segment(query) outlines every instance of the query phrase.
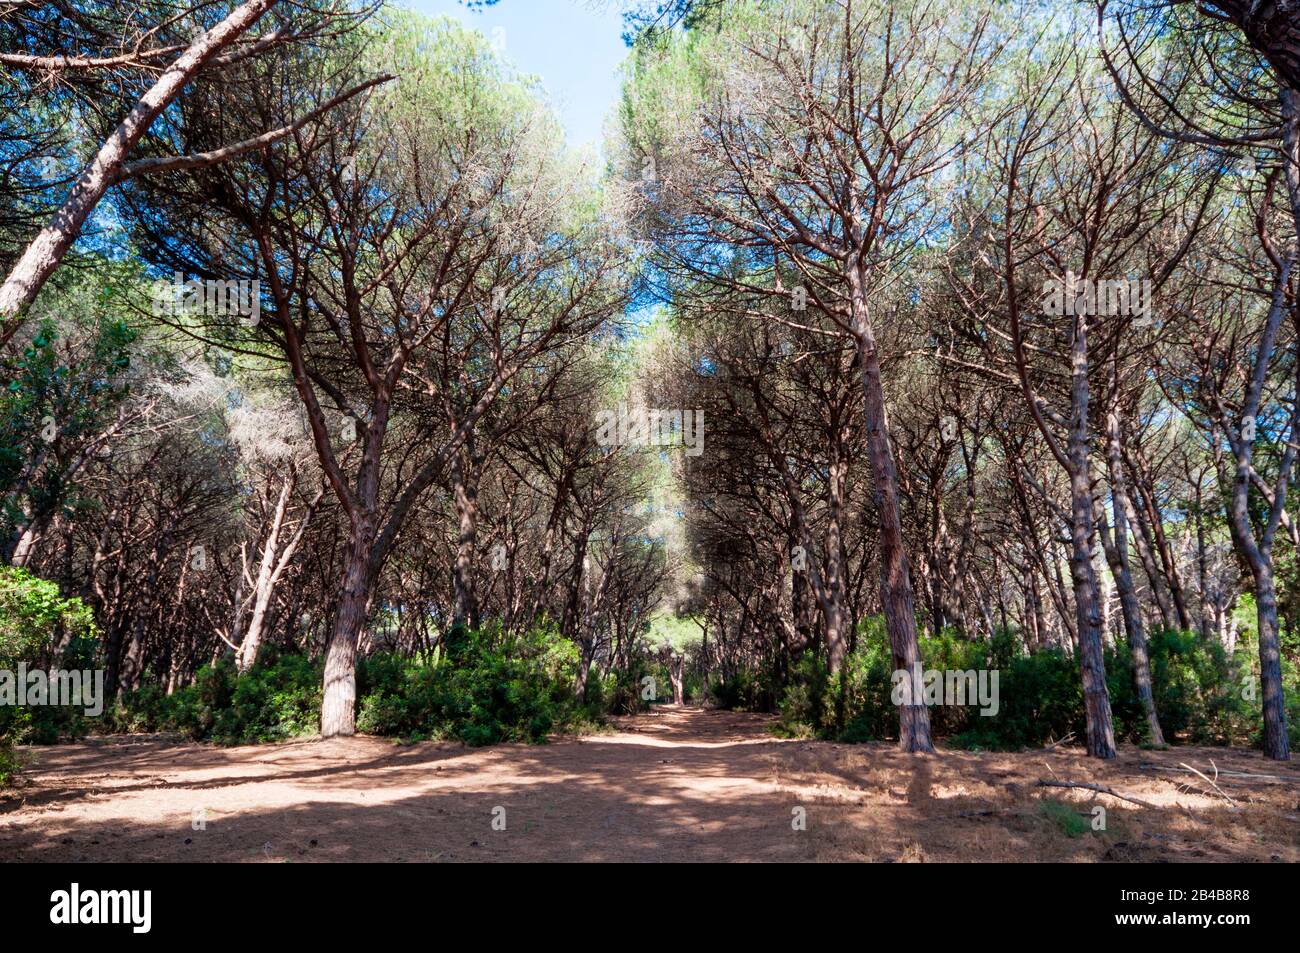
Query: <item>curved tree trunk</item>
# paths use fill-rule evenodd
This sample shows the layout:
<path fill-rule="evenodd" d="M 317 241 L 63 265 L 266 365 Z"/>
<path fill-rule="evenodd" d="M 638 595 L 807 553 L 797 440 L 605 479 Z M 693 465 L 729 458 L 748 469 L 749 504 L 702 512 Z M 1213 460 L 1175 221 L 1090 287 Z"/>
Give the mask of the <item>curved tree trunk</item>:
<path fill-rule="evenodd" d="M 106 192 L 118 178 L 131 150 L 163 111 L 211 58 L 234 42 L 267 12 L 276 0 L 247 0 L 210 30 L 204 33 L 162 73 L 155 84 L 142 96 L 79 175 L 63 205 L 27 247 L 0 288 L 0 344 L 7 342 L 19 326 L 18 315 L 31 302 L 80 234 L 83 226 Z"/>
<path fill-rule="evenodd" d="M 1300 21 L 1295 4 L 1286 0 L 1210 0 L 1205 6 L 1220 12 L 1239 27 L 1253 48 L 1259 51 L 1275 70 L 1283 83 L 1293 88 L 1300 89 Z"/>

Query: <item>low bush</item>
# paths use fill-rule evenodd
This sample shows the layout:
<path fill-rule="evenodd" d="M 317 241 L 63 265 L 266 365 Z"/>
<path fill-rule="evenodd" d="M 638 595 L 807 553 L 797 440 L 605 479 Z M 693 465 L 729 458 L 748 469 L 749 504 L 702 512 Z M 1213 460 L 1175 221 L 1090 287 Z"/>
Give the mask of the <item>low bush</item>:
<path fill-rule="evenodd" d="M 463 633 L 454 659 L 440 656 L 426 663 L 383 652 L 360 660 L 357 668 L 358 730 L 365 733 L 414 739 L 453 738 L 474 746 L 507 741 L 544 741 L 549 733 L 593 722 L 599 715 L 594 706 L 581 706 L 573 694 L 578 661 L 577 647 L 548 628 L 517 636 L 506 636 L 496 630 Z M 322 663 L 300 655 L 280 655 L 267 651 L 257 666 L 241 676 L 229 657 L 200 669 L 193 683 L 169 696 L 148 685 L 121 698 L 108 719 L 109 729 L 125 731 L 180 731 L 196 739 L 228 744 L 268 742 L 315 733 L 318 729 L 322 678 Z"/>
<path fill-rule="evenodd" d="M 937 637 L 920 638 L 923 670 L 989 672 L 987 686 L 992 689 L 992 671 L 997 673 L 997 714 L 983 715 L 978 704 L 930 706 L 931 732 L 952 746 L 980 750 L 1016 750 L 1035 747 L 1069 736 L 1086 737 L 1080 672 L 1075 657 L 1055 647 L 1025 654 L 1015 633 L 1001 632 L 991 639 L 966 640 L 946 631 Z M 1153 694 L 1166 742 L 1214 745 L 1259 743 L 1261 718 L 1259 698 L 1252 696 L 1254 649 L 1246 638 L 1231 659 L 1219 645 L 1190 632 L 1158 631 L 1149 636 Z M 830 677 L 822 655 L 809 651 L 790 667 L 776 706 L 779 717 L 774 732 L 785 737 L 819 737 L 851 742 L 897 739 L 898 715 L 892 700 L 892 657 L 880 619 L 864 623 L 839 679 Z M 1107 679 L 1117 740 L 1149 744 L 1147 724 L 1134 685 L 1131 653 L 1125 642 L 1106 650 Z M 713 695 L 726 707 L 743 708 L 763 696 L 756 688 L 770 677 L 761 672 L 742 672 L 727 682 L 713 685 Z M 1284 661 L 1289 726 L 1294 744 L 1300 734 L 1294 714 L 1300 712 L 1300 680 L 1293 665 Z"/>
<path fill-rule="evenodd" d="M 33 668 L 89 668 L 95 652 L 97 631 L 90 608 L 78 598 L 63 598 L 56 583 L 38 578 L 23 568 L 0 566 L 0 668 L 13 673 L 21 661 Z M 0 706 L 0 787 L 10 783 L 19 763 L 13 747 L 23 743 L 50 743 L 66 737 L 76 738 L 87 731 L 87 723 L 81 709 L 51 705 L 19 706 L 11 702 Z"/>
<path fill-rule="evenodd" d="M 444 658 L 427 665 L 379 655 L 363 661 L 358 671 L 359 731 L 413 738 L 450 737 L 474 746 L 509 741 L 543 742 L 552 731 L 570 729 L 596 718 L 594 706 L 581 704 L 573 693 L 580 658 L 576 646 L 549 627 L 541 627 L 513 637 L 492 629 L 465 633 L 454 659 Z M 607 689 L 593 672 L 587 684 L 602 700 Z"/>
<path fill-rule="evenodd" d="M 108 730 L 126 732 L 179 731 L 196 740 L 209 740 L 225 744 L 260 743 L 313 734 L 318 730 L 322 674 L 320 663 L 299 655 L 280 655 L 268 650 L 259 664 L 243 675 L 238 674 L 231 656 L 200 668 L 193 683 L 167 696 L 157 685 L 146 685 L 122 696 L 107 714 L 105 726 Z"/>

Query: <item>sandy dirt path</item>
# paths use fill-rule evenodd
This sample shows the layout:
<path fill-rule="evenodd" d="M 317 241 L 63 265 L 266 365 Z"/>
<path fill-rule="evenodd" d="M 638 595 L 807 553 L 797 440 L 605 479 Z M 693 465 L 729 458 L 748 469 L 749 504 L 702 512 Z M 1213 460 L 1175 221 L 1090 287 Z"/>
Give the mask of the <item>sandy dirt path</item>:
<path fill-rule="evenodd" d="M 400 746 L 381 739 L 358 738 L 227 748 L 148 738 L 112 738 L 32 750 L 24 783 L 0 798 L 0 859 L 8 861 L 502 861 L 1119 860 L 1300 860 L 1300 764 L 1275 765 L 1246 750 L 1180 748 L 1165 753 L 1126 749 L 1113 765 L 1088 761 L 1078 750 L 1006 754 L 943 751 L 939 756 L 905 757 L 889 746 L 777 740 L 766 717 L 683 707 L 620 720 L 612 733 L 477 750 L 443 742 Z M 1279 779 L 1220 779 L 1236 810 L 1216 794 L 1188 792 L 1174 768 L 1181 760 L 1200 767 L 1212 757 L 1223 770 L 1278 775 Z M 1095 805 L 1106 807 L 1106 830 L 1070 835 L 1042 806 L 1043 797 L 1055 798 L 1090 822 Z M 1155 807 L 1141 808 L 1085 791 L 1045 790 L 1034 785 L 1040 776 L 1089 781 L 1150 801 Z M 796 830 L 800 808 L 807 824 Z"/>

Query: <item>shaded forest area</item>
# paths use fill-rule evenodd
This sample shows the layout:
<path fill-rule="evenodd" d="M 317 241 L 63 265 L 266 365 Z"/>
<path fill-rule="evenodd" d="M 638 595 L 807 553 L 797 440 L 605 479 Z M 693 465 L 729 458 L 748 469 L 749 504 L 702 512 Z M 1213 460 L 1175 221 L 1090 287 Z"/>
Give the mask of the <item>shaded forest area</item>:
<path fill-rule="evenodd" d="M 376 2 L 0 2 L 0 366 L 0 670 L 102 672 L 103 713 L 0 697 L 0 783 L 19 769 L 13 746 L 116 733 L 171 732 L 228 744 L 364 734 L 487 745 L 585 732 L 667 702 L 768 713 L 762 729 L 789 738 L 896 742 L 902 753 L 1079 745 L 1088 757 L 1113 760 L 1120 746 L 1247 746 L 1286 761 L 1300 728 L 1300 503 L 1291 489 L 1300 437 L 1297 241 L 1300 237 L 1300 26 L 1284 4 L 822 0 L 684 0 L 629 8 L 623 81 L 602 156 L 570 148 L 538 81 L 511 68 L 481 33 Z M 981 699 L 944 697 L 945 676 L 968 674 Z"/>

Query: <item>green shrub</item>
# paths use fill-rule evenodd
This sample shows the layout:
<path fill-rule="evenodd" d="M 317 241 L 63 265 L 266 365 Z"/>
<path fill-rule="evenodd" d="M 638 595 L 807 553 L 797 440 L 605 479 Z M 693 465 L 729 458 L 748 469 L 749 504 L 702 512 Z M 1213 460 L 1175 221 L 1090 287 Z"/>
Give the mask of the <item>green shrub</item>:
<path fill-rule="evenodd" d="M 629 670 L 611 671 L 600 679 L 593 673 L 588 682 L 588 710 L 594 717 L 604 712 L 619 715 L 632 715 L 648 710 L 651 704 L 644 696 L 642 679 L 650 672 L 642 663 Z"/>
<path fill-rule="evenodd" d="M 322 664 L 299 655 L 286 655 L 266 661 L 234 680 L 227 706 L 212 705 L 214 715 L 211 737 L 221 743 L 253 743 L 273 741 L 315 733 L 318 729 L 322 694 Z M 223 696 L 226 686 L 224 682 L 218 690 Z"/>
<path fill-rule="evenodd" d="M 1242 678 L 1250 672 L 1250 662 L 1240 653 L 1230 658 L 1219 642 L 1202 640 L 1197 632 L 1157 631 L 1151 636 L 1152 678 L 1156 708 L 1166 739 L 1175 743 L 1183 737 L 1192 744 L 1226 744 L 1243 743 L 1262 716 L 1257 701 L 1253 704 L 1242 695 Z"/>
<path fill-rule="evenodd" d="M 540 627 L 518 636 L 505 635 L 495 629 L 462 632 L 456 652 L 429 665 L 381 654 L 363 661 L 358 669 L 359 731 L 414 738 L 454 737 L 471 746 L 509 741 L 543 742 L 552 731 L 588 721 L 593 717 L 592 707 L 580 705 L 573 692 L 579 661 L 578 648 L 549 627 Z M 600 699 L 620 693 L 618 685 L 604 685 L 594 673 L 589 679 L 589 698 L 593 693 Z"/>
<path fill-rule="evenodd" d="M 1012 658 L 1008 666 L 999 670 L 999 712 L 993 716 L 984 716 L 975 711 L 968 722 L 967 732 L 955 744 L 976 739 L 983 741 L 979 746 L 995 750 L 1013 750 L 1023 747 L 1038 747 L 1052 740 L 1058 740 L 1073 732 L 1076 738 L 1084 737 L 1083 698 L 1077 661 L 1054 647 L 1031 655 Z"/>
<path fill-rule="evenodd" d="M 818 654 L 809 652 L 802 655 L 791 668 L 785 690 L 778 705 L 779 718 L 774 730 L 776 734 L 785 737 L 814 737 L 826 721 L 825 706 L 828 694 L 828 673 L 825 661 Z"/>
<path fill-rule="evenodd" d="M 12 783 L 13 777 L 21 767 L 17 755 L 9 745 L 0 744 L 0 787 L 5 787 Z"/>
<path fill-rule="evenodd" d="M 76 667 L 80 669 L 93 667 L 97 631 L 90 608 L 77 598 L 63 598 L 56 583 L 38 578 L 23 568 L 0 566 L 0 668 L 14 670 L 19 662 L 42 668 Z M 87 721 L 81 708 L 48 705 L 26 706 L 0 705 L 0 787 L 9 783 L 19 764 L 12 746 L 22 743 L 51 743 L 63 738 L 76 738 L 86 733 Z"/>
<path fill-rule="evenodd" d="M 1063 833 L 1070 838 L 1078 838 L 1091 830 L 1091 824 L 1072 806 L 1054 799 L 1045 799 L 1037 803 L 1040 813 L 1055 825 Z"/>
<path fill-rule="evenodd" d="M 933 705 L 929 710 L 933 735 L 956 747 L 984 750 L 1014 750 L 1037 747 L 1072 734 L 1080 740 L 1086 733 L 1078 660 L 1055 647 L 1024 655 L 1014 633 L 999 632 L 991 639 L 966 640 L 946 632 L 919 640 L 923 669 L 944 671 L 997 670 L 999 706 L 996 716 L 981 715 L 978 705 Z M 1231 660 L 1217 642 L 1206 643 L 1195 632 L 1157 631 L 1149 636 L 1153 694 L 1167 742 L 1217 745 L 1256 742 L 1261 731 L 1259 701 L 1243 698 L 1242 679 L 1251 673 L 1253 650 L 1245 641 Z M 880 621 L 872 618 L 861 627 L 855 649 L 846 659 L 842 679 L 831 679 L 821 655 L 809 652 L 792 666 L 777 708 L 780 717 L 773 731 L 784 736 L 833 738 L 847 742 L 896 739 L 898 712 L 891 700 L 892 656 Z M 1132 659 L 1127 643 L 1106 650 L 1107 679 L 1117 739 L 1139 743 L 1149 742 L 1146 720 L 1133 683 Z M 1285 651 L 1283 670 L 1291 737 L 1300 739 L 1300 729 L 1290 710 L 1300 710 L 1300 677 Z M 731 699 L 762 676 L 749 674 L 718 693 Z"/>
<path fill-rule="evenodd" d="M 171 724 L 172 701 L 158 684 L 146 683 L 137 690 L 120 694 L 114 704 L 106 709 L 103 724 L 106 731 L 120 733 L 137 733 L 158 731 Z"/>
<path fill-rule="evenodd" d="M 122 696 L 106 715 L 105 724 L 108 730 L 127 732 L 180 731 L 197 740 L 209 740 L 225 744 L 258 743 L 311 734 L 318 730 L 322 674 L 321 664 L 299 655 L 279 655 L 266 651 L 260 663 L 240 676 L 230 656 L 199 668 L 193 683 L 168 695 L 158 686 L 150 683 Z"/>
<path fill-rule="evenodd" d="M 766 712 L 775 711 L 780 694 L 773 672 L 741 669 L 728 678 L 715 678 L 710 682 L 708 694 L 713 698 L 717 706 L 728 710 Z"/>
<path fill-rule="evenodd" d="M 510 741 L 542 742 L 554 730 L 566 730 L 598 720 L 598 707 L 580 705 L 572 693 L 579 659 L 577 647 L 547 627 L 509 637 L 494 629 L 465 633 L 454 657 L 437 655 L 429 663 L 382 652 L 360 660 L 357 667 L 358 730 L 364 733 L 405 738 L 455 738 L 474 746 Z M 153 684 L 122 696 L 105 719 L 107 728 L 120 731 L 181 731 L 196 739 L 231 744 L 277 741 L 318 731 L 323 664 L 302 655 L 280 655 L 268 650 L 250 671 L 239 675 L 230 656 L 200 668 L 192 684 L 168 696 Z M 595 688 L 600 699 L 607 686 Z"/>

